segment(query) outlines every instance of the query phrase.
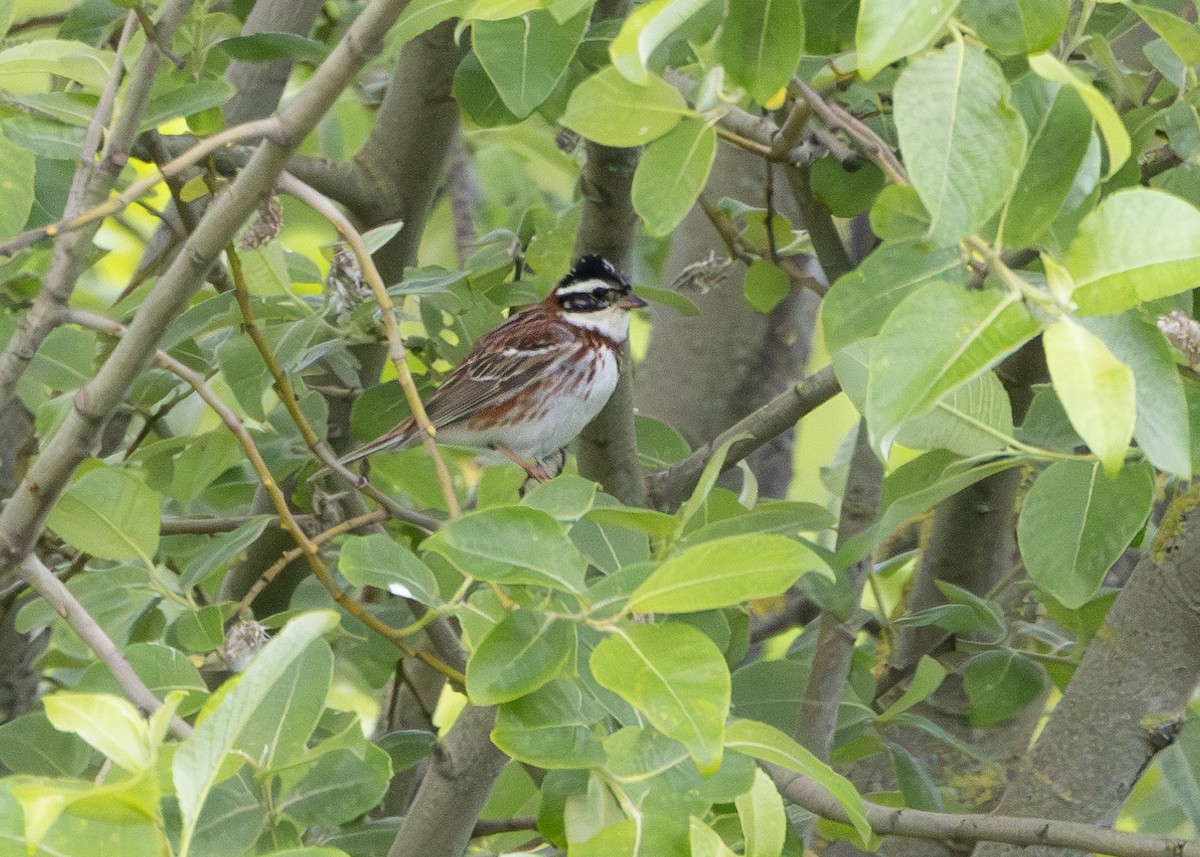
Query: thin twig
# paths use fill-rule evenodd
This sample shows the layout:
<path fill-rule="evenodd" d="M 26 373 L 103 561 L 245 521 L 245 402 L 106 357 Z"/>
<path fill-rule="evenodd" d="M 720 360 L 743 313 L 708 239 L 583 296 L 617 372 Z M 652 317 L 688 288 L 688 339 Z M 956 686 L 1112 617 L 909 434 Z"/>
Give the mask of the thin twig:
<path fill-rule="evenodd" d="M 320 557 L 318 547 L 305 533 L 291 512 L 287 499 L 259 452 L 252 438 L 235 413 L 210 390 L 204 377 L 164 352 L 156 351 L 154 359 L 158 365 L 176 375 L 189 384 L 237 438 L 249 462 L 258 476 L 284 526 L 288 529 L 300 548 L 314 575 L 338 604 L 364 624 L 401 649 L 406 655 L 417 658 L 460 684 L 465 680 L 462 672 L 446 664 L 431 653 L 413 648 L 404 638 L 402 634 L 364 609 L 342 590 Z M 64 320 L 120 336 L 126 331 L 122 325 L 86 311 L 69 310 L 64 313 Z"/>
<path fill-rule="evenodd" d="M 460 510 L 449 472 L 434 440 L 436 432 L 426 413 L 407 363 L 406 349 L 395 318 L 395 307 L 361 235 L 349 220 L 328 198 L 285 171 L 280 176 L 278 189 L 303 201 L 328 220 L 349 245 L 357 258 L 365 280 L 370 287 L 379 306 L 389 345 L 389 355 L 396 369 L 398 378 L 417 425 L 422 429 L 424 445 L 435 465 L 444 500 L 451 517 L 459 517 Z"/>
<path fill-rule="evenodd" d="M 1005 843 L 1021 846 L 1043 846 L 1073 849 L 1122 857 L 1200 857 L 1200 840 L 1176 838 L 1108 829 L 1082 823 L 1039 818 L 985 814 L 955 814 L 889 807 L 865 801 L 863 805 L 864 813 L 873 832 L 880 836 L 895 836 L 966 843 L 985 841 Z M 768 763 L 766 768 L 776 782 L 781 793 L 793 803 L 821 817 L 845 823 L 851 821 L 841 803 L 815 781 Z"/>
<path fill-rule="evenodd" d="M 285 567 L 304 552 L 298 547 L 284 552 L 279 559 L 263 572 L 239 603 L 236 613 L 239 615 L 248 611 L 254 600 L 274 579 Z M 349 519 L 313 536 L 311 541 L 315 545 L 320 545 L 336 536 L 370 524 L 383 522 L 389 517 L 385 509 L 372 512 Z"/>
<path fill-rule="evenodd" d="M 160 522 L 159 531 L 160 535 L 206 535 L 230 532 L 253 520 L 259 516 L 239 516 L 204 518 L 165 518 Z M 317 519 L 312 515 L 295 515 L 297 522 L 305 526 Z"/>
<path fill-rule="evenodd" d="M 729 449 L 724 466 L 726 471 L 781 433 L 794 426 L 798 420 L 836 395 L 840 389 L 832 368 L 825 367 L 792 386 L 697 450 L 686 460 L 649 476 L 648 491 L 655 507 L 673 510 L 694 489 L 705 466 L 715 451 L 736 438 Z"/>
<path fill-rule="evenodd" d="M 133 182 L 123 192 L 75 216 L 65 217 L 54 223 L 25 232 L 0 247 L 0 255 L 11 257 L 17 252 L 45 238 L 72 231 L 115 214 L 149 191 L 159 182 L 197 163 L 213 152 L 236 141 L 266 137 L 281 130 L 278 117 L 272 117 L 243 124 L 204 139 L 159 169 Z"/>
<path fill-rule="evenodd" d="M 161 708 L 162 703 L 138 676 L 117 646 L 63 583 L 33 554 L 28 554 L 21 564 L 21 573 L 25 581 L 42 596 L 79 636 L 106 667 L 126 695 L 139 709 L 148 714 Z M 180 738 L 186 738 L 192 731 L 191 727 L 177 716 L 173 716 L 170 725 L 172 733 Z"/>
<path fill-rule="evenodd" d="M 845 132 L 862 154 L 874 163 L 896 184 L 905 185 L 909 183 L 904 167 L 886 142 L 868 126 L 836 103 L 826 101 L 818 92 L 797 76 L 791 82 L 802 95 L 813 111 L 828 124 Z"/>

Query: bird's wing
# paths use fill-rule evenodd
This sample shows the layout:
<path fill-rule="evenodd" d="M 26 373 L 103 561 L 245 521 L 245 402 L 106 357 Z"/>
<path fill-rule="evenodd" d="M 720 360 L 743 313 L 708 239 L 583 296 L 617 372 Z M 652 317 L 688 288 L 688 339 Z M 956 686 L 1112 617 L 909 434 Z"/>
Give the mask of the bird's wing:
<path fill-rule="evenodd" d="M 553 366 L 571 352 L 577 338 L 563 324 L 538 318 L 535 324 L 528 316 L 521 314 L 524 320 L 514 317 L 476 343 L 463 362 L 446 379 L 424 406 L 432 423 L 439 428 L 463 419 L 479 409 L 493 405 L 510 397 L 524 389 L 538 378 L 553 370 Z"/>

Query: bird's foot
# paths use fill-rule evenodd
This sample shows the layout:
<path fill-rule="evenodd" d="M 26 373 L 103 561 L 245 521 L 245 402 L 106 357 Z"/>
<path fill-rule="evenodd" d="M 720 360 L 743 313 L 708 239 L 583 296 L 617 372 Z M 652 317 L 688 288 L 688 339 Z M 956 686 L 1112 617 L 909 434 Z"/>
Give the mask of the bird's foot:
<path fill-rule="evenodd" d="M 540 483 L 549 482 L 555 474 L 551 474 L 539 461 L 527 461 L 507 447 L 501 444 L 496 444 L 494 448 L 503 454 L 523 469 L 529 478 Z"/>

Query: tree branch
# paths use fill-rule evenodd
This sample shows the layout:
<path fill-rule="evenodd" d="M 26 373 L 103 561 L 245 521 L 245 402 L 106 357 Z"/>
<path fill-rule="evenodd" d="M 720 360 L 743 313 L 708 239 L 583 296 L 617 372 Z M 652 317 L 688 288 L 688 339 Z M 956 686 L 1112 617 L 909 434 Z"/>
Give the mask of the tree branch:
<path fill-rule="evenodd" d="M 607 147 L 588 141 L 586 145 L 587 160 L 580 179 L 583 202 L 582 219 L 575 247 L 576 256 L 595 254 L 603 256 L 628 272 L 638 219 L 631 202 L 632 177 L 639 158 L 639 150 Z M 641 506 L 646 502 L 645 480 L 637 454 L 631 362 L 627 343 L 624 348 L 621 372 L 615 391 L 602 411 L 583 431 L 579 437 L 577 455 L 581 474 L 600 483 L 606 491 L 628 505 Z"/>
<path fill-rule="evenodd" d="M 64 584 L 42 562 L 36 555 L 30 554 L 23 559 L 20 569 L 23 578 L 72 628 L 105 666 L 129 699 L 145 714 L 154 713 L 163 704 L 142 681 L 117 646 Z M 177 716 L 172 716 L 170 729 L 178 738 L 186 738 L 191 732 L 192 728 Z"/>
<path fill-rule="evenodd" d="M 1028 817 L 981 814 L 956 814 L 887 807 L 864 801 L 865 814 L 873 832 L 880 836 L 897 836 L 968 843 L 987 841 L 1023 847 L 1044 846 L 1075 849 L 1120 857 L 1200 857 L 1200 841 L 1126 832 L 1101 828 L 1079 823 Z M 849 824 L 849 819 L 840 803 L 821 786 L 810 779 L 774 765 L 765 765 L 783 795 L 797 805 L 824 818 Z"/>
<path fill-rule="evenodd" d="M 495 720 L 495 708 L 466 706 L 439 747 L 388 853 L 388 857 L 429 857 L 433 855 L 457 856 L 465 853 L 479 814 L 508 758 L 493 745 L 489 736 Z"/>
<path fill-rule="evenodd" d="M 830 758 L 838 713 L 845 690 L 860 623 L 856 616 L 862 597 L 863 587 L 872 566 L 872 558 L 869 554 L 844 570 L 837 583 L 838 607 L 822 610 L 817 631 L 818 641 L 797 723 L 796 740 L 825 762 Z M 837 536 L 838 547 L 869 528 L 878 517 L 883 478 L 883 466 L 870 444 L 865 420 L 861 420 L 843 494 Z"/>
<path fill-rule="evenodd" d="M 696 451 L 685 461 L 651 475 L 647 480 L 651 502 L 656 509 L 673 510 L 690 494 L 697 484 L 705 466 L 715 451 L 734 438 L 748 434 L 731 445 L 723 469 L 730 468 L 778 435 L 792 427 L 800 419 L 841 392 L 832 367 L 825 367 L 794 385 Z"/>
<path fill-rule="evenodd" d="M 64 212 L 63 221 L 71 221 L 82 211 L 98 204 L 107 198 L 123 168 L 139 122 L 146 106 L 162 55 L 156 43 L 147 44 L 129 80 L 119 113 L 107 138 L 101 162 L 97 165 L 93 160 L 102 127 L 108 122 L 124 67 L 122 60 L 123 48 L 136 25 L 136 17 L 131 11 L 117 51 L 117 59 L 90 124 Z M 55 328 L 58 310 L 67 305 L 76 283 L 88 263 L 88 250 L 101 223 L 97 221 L 84 229 L 60 236 L 55 242 L 50 266 L 32 307 L 23 316 L 0 358 L 0 408 L 7 407 L 15 394 L 17 382 L 23 374 L 47 335 Z M 164 8 L 158 28 L 161 37 L 169 40 L 192 5 L 191 0 L 171 0 Z"/>
<path fill-rule="evenodd" d="M 128 330 L 94 378 L 75 394 L 73 409 L 0 514 L 0 586 L 10 578 L 30 552 L 48 514 L 76 467 L 89 455 L 101 431 L 120 404 L 132 383 L 153 359 L 157 342 L 201 283 L 206 272 L 244 221 L 256 210 L 290 156 L 378 47 L 384 34 L 406 5 L 406 0 L 372 0 L 303 89 L 269 124 L 271 132 L 229 191 L 217 198 L 196 230 L 140 308 Z"/>

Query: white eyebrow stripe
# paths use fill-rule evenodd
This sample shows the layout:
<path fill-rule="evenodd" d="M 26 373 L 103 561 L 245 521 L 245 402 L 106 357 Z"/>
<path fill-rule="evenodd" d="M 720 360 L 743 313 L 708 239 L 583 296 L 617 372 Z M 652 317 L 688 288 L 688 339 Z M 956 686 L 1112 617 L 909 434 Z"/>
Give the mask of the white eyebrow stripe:
<path fill-rule="evenodd" d="M 621 289 L 619 285 L 598 279 L 588 279 L 560 287 L 556 290 L 558 295 L 562 297 L 580 294 L 591 294 L 596 288 L 612 288 Z"/>

